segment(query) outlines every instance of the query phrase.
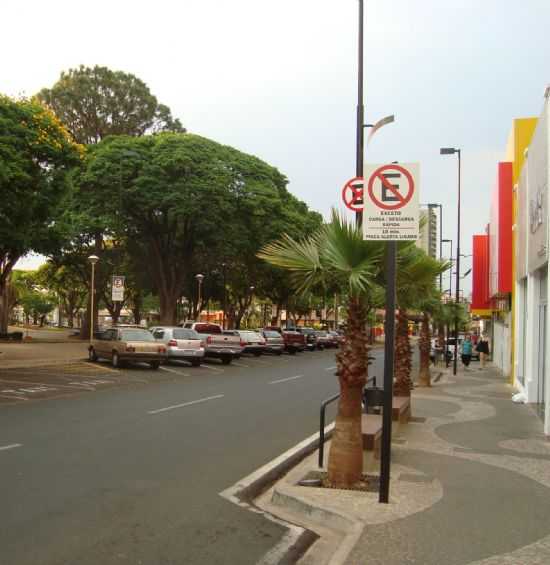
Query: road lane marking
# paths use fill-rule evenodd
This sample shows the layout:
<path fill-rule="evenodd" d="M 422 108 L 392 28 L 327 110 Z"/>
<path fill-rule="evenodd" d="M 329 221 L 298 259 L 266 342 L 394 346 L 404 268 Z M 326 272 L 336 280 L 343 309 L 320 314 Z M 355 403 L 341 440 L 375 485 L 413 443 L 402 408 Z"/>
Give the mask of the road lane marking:
<path fill-rule="evenodd" d="M 162 367 L 158 367 L 162 370 L 173 373 L 179 375 L 188 377 L 191 376 L 190 373 L 187 373 L 183 371 L 180 371 L 173 369 L 161 366 Z"/>
<path fill-rule="evenodd" d="M 239 367 L 249 368 L 251 366 L 249 365 L 238 362 L 233 361 L 232 364 L 233 365 Z"/>
<path fill-rule="evenodd" d="M 284 382 L 301 378 L 305 375 L 298 375 L 296 376 L 290 377 L 282 379 L 269 382 L 268 384 L 275 384 Z"/>
<path fill-rule="evenodd" d="M 8 450 L 11 449 L 15 448 L 20 447 L 23 445 L 18 443 L 16 444 L 11 444 L 4 446 L 0 446 L 0 451 Z"/>
<path fill-rule="evenodd" d="M 170 406 L 154 410 L 147 412 L 151 415 L 164 412 L 175 409 L 189 406 L 209 401 L 215 399 L 221 398 L 225 395 L 221 394 L 223 395 L 218 395 L 184 403 Z"/>
<path fill-rule="evenodd" d="M 325 368 L 325 371 L 328 371 L 337 369 L 337 366 L 333 366 Z"/>

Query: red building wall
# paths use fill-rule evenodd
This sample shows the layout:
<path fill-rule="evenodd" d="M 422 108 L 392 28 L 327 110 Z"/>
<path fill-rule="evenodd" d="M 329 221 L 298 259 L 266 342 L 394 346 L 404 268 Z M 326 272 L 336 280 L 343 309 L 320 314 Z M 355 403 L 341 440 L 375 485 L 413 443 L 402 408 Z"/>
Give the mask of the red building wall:
<path fill-rule="evenodd" d="M 489 294 L 489 235 L 473 235 L 473 257 L 472 270 L 473 280 L 471 309 L 475 314 L 475 311 L 485 311 L 491 309 L 491 302 Z"/>

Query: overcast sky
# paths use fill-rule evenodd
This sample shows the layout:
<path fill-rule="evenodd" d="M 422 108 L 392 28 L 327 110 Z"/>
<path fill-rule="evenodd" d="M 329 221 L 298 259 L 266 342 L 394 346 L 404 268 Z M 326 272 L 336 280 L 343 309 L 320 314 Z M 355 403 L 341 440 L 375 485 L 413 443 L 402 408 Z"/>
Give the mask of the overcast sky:
<path fill-rule="evenodd" d="M 355 174 L 355 134 L 358 0 L 209 0 L 137 2 L 96 0 L 92 3 L 57 0 L 49 2 L 5 0 L 2 4 L 0 92 L 11 95 L 32 94 L 55 83 L 61 71 L 80 65 L 103 65 L 135 74 L 147 83 L 160 102 L 167 104 L 188 130 L 251 153 L 278 167 L 289 179 L 289 190 L 324 215 L 340 203 L 341 186 Z M 388 114 L 396 114 L 396 123 L 381 129 L 365 152 L 368 163 L 420 161 L 421 173 L 420 202 L 442 202 L 444 217 L 444 237 L 456 240 L 456 156 L 439 156 L 440 146 L 461 147 L 463 154 L 463 201 L 462 248 L 470 254 L 472 234 L 482 232 L 489 218 L 490 193 L 495 183 L 497 161 L 502 158 L 513 117 L 538 116 L 542 108 L 544 88 L 550 80 L 550 43 L 547 39 L 550 10 L 549 0 L 463 0 L 454 3 L 435 0 L 365 0 L 365 90 L 366 122 L 372 122 Z"/>

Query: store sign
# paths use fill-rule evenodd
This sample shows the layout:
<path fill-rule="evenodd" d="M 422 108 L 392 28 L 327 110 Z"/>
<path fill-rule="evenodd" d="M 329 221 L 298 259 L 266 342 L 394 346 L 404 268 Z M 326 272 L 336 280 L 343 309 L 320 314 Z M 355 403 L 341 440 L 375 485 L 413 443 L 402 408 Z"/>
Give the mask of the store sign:
<path fill-rule="evenodd" d="M 527 248 L 528 252 L 528 271 L 531 273 L 545 265 L 548 260 L 548 152 L 548 131 L 549 121 L 548 116 L 549 104 L 547 100 L 544 109 L 539 119 L 528 152 L 526 161 L 527 171 L 527 192 L 528 206 L 527 210 L 528 232 Z"/>

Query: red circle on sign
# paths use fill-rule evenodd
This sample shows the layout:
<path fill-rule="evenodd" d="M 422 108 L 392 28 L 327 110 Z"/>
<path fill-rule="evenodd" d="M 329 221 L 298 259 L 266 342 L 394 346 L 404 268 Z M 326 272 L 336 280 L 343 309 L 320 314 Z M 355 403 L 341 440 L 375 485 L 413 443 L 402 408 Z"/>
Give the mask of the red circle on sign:
<path fill-rule="evenodd" d="M 342 198 L 345 204 L 349 209 L 357 212 L 363 210 L 364 185 L 364 181 L 363 177 L 354 177 L 345 184 L 342 190 Z M 354 183 L 358 184 L 361 183 L 362 187 L 354 186 Z"/>
<path fill-rule="evenodd" d="M 387 210 L 396 210 L 406 205 L 411 199 L 414 193 L 414 181 L 409 171 L 401 166 L 394 164 L 380 166 L 370 177 L 368 185 L 368 193 L 370 198 L 377 207 Z M 402 173 L 408 181 L 408 191 L 405 197 L 401 196 L 398 191 L 394 190 L 393 185 L 389 184 L 387 180 L 380 174 L 386 170 L 396 170 Z M 373 190 L 373 184 L 377 178 L 381 180 L 382 184 L 398 198 L 398 202 L 393 205 L 384 204 L 375 197 Z"/>

